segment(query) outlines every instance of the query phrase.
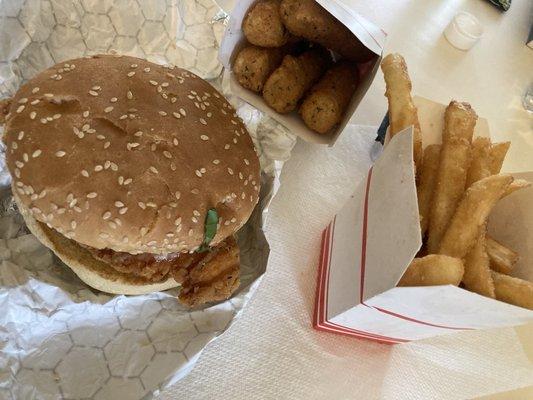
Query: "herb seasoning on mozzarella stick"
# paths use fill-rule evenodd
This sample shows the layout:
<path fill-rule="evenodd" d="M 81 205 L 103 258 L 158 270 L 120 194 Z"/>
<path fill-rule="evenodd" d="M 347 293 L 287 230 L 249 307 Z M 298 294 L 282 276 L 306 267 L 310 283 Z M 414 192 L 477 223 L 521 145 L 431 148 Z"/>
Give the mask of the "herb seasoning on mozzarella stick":
<path fill-rule="evenodd" d="M 323 134 L 327 133 L 340 122 L 353 95 L 358 85 L 358 73 L 355 65 L 347 62 L 340 62 L 327 71 L 323 78 L 312 88 L 310 93 L 304 100 L 300 109 L 300 113 L 306 125 L 311 129 L 319 133 Z"/>
<path fill-rule="evenodd" d="M 305 93 L 322 74 L 330 61 L 325 51 L 316 49 L 312 49 L 296 57 L 289 55 L 285 56 L 280 67 L 275 70 L 266 81 L 263 90 L 263 96 L 267 104 L 279 113 L 287 113 L 296 109 L 298 103 Z"/>

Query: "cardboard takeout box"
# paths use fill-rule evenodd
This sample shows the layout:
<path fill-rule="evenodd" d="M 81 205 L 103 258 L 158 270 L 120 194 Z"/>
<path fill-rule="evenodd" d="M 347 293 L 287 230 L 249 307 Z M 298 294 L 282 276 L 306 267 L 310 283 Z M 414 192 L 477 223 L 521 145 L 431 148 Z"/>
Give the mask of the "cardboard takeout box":
<path fill-rule="evenodd" d="M 225 68 L 225 73 L 229 74 L 230 88 L 233 93 L 242 99 L 273 118 L 300 137 L 307 141 L 315 143 L 333 145 L 354 113 L 373 80 L 380 64 L 382 51 L 386 36 L 385 32 L 351 10 L 339 0 L 317 0 L 317 2 L 348 28 L 365 46 L 377 55 L 375 59 L 359 66 L 361 80 L 355 93 L 341 122 L 331 134 L 327 135 L 318 134 L 307 127 L 296 112 L 288 114 L 279 114 L 269 107 L 260 95 L 244 88 L 237 81 L 232 71 L 233 62 L 239 51 L 246 45 L 247 41 L 241 28 L 243 19 L 249 9 L 257 0 L 240 0 L 232 11 L 229 22 L 223 37 L 219 52 L 219 59 Z"/>
<path fill-rule="evenodd" d="M 398 343 L 452 333 L 458 330 L 491 328 L 524 324 L 533 320 L 533 311 L 511 305 L 473 293 L 455 286 L 395 287 L 422 244 L 412 157 L 412 126 L 394 136 L 347 203 L 323 232 L 313 324 L 316 329 L 391 343 Z M 499 201 L 489 218 L 489 234 L 519 252 L 520 259 L 512 275 L 533 281 L 533 186 L 516 192 Z M 424 145 L 440 142 L 445 106 L 422 98 L 415 98 L 422 132 Z M 474 135 L 489 136 L 487 120 L 479 118 Z M 533 181 L 533 172 L 513 173 L 515 177 Z"/>

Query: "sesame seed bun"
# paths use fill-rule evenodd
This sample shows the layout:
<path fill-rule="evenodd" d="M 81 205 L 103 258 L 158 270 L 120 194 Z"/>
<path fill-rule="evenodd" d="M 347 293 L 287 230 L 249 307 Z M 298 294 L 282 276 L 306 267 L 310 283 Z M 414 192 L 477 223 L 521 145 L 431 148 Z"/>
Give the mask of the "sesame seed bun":
<path fill-rule="evenodd" d="M 128 274 L 120 273 L 103 262 L 92 257 L 89 251 L 50 228 L 35 219 L 15 193 L 14 197 L 20 212 L 24 219 L 29 230 L 42 243 L 49 248 L 85 283 L 95 289 L 108 293 L 130 295 L 137 295 L 166 290 L 180 286 L 171 276 L 163 281 L 154 283 L 139 277 Z"/>
<path fill-rule="evenodd" d="M 22 86 L 12 100 L 6 120 L 5 135 L 7 166 L 13 178 L 13 189 L 19 199 L 19 203 L 29 216 L 48 227 L 51 232 L 94 248 L 108 248 L 119 252 L 161 254 L 194 250 L 203 242 L 205 217 L 208 209 L 215 208 L 219 216 L 219 227 L 211 245 L 215 245 L 234 233 L 246 222 L 258 200 L 260 180 L 258 159 L 248 132 L 230 104 L 208 83 L 186 70 L 157 65 L 141 59 L 123 56 L 99 55 L 64 62 L 47 69 Z"/>

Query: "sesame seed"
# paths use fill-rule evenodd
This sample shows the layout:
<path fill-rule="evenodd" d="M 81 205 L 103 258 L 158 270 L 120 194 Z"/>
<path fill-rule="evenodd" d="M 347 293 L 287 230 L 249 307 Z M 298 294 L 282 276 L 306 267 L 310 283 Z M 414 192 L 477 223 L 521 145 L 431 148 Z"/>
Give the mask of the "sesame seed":
<path fill-rule="evenodd" d="M 199 170 L 195 170 L 195 174 L 199 177 L 202 177 L 202 174 Z"/>
<path fill-rule="evenodd" d="M 224 223 L 225 226 L 228 226 L 230 223 L 227 219 Z"/>
<path fill-rule="evenodd" d="M 118 165 L 116 163 L 112 162 L 111 161 L 110 166 L 112 171 L 118 171 Z"/>
<path fill-rule="evenodd" d="M 146 205 L 142 202 L 138 202 L 138 206 L 142 209 L 144 210 L 146 209 Z"/>
<path fill-rule="evenodd" d="M 53 119 L 53 117 L 49 116 L 47 117 L 46 118 L 47 121 L 52 121 Z"/>
<path fill-rule="evenodd" d="M 112 97 L 110 100 L 110 102 L 114 103 L 118 101 L 118 98 L 116 97 Z"/>
<path fill-rule="evenodd" d="M 155 167 L 151 166 L 150 166 L 149 170 L 154 173 L 157 174 L 158 174 L 158 171 Z"/>
<path fill-rule="evenodd" d="M 243 160 L 246 165 L 249 165 L 250 163 L 248 159 L 244 158 Z"/>
<path fill-rule="evenodd" d="M 206 114 L 208 118 L 211 118 L 212 116 L 212 112 L 209 112 Z"/>
<path fill-rule="evenodd" d="M 59 150 L 61 151 L 57 151 L 55 154 L 56 157 L 62 157 L 66 155 L 66 152 L 64 151 Z"/>
<path fill-rule="evenodd" d="M 139 66 L 136 64 L 131 64 L 130 67 L 132 68 L 136 68 Z"/>
<path fill-rule="evenodd" d="M 181 114 L 178 113 L 178 112 L 174 112 L 172 113 L 175 118 L 179 119 L 181 118 Z"/>
<path fill-rule="evenodd" d="M 90 89 L 97 91 L 101 89 L 101 87 L 99 86 L 94 86 Z"/>
<path fill-rule="evenodd" d="M 127 212 L 128 208 L 126 207 L 119 209 L 119 214 L 123 215 L 124 214 Z"/>
<path fill-rule="evenodd" d="M 69 204 L 69 207 L 72 208 L 76 205 L 78 201 L 77 199 L 73 199 Z"/>
<path fill-rule="evenodd" d="M 95 198 L 97 197 L 97 193 L 95 192 L 91 192 L 87 194 L 86 197 L 89 198 Z"/>
<path fill-rule="evenodd" d="M 53 98 L 54 96 L 54 94 L 50 93 L 46 93 L 43 95 L 47 98 Z"/>
<path fill-rule="evenodd" d="M 172 171 L 176 171 L 177 169 L 176 165 L 172 162 L 170 163 L 170 167 Z"/>
<path fill-rule="evenodd" d="M 176 193 L 175 191 L 175 196 L 177 200 L 179 200 L 181 195 L 181 194 L 178 190 Z"/>
<path fill-rule="evenodd" d="M 245 192 L 242 192 L 241 199 L 243 199 L 244 200 L 246 196 Z"/>
<path fill-rule="evenodd" d="M 109 234 L 105 233 L 103 233 L 103 232 L 99 234 L 99 236 L 100 238 L 105 239 L 109 238 Z"/>
<path fill-rule="evenodd" d="M 200 172 L 203 174 L 207 173 L 206 172 L 206 168 L 200 168 Z"/>
<path fill-rule="evenodd" d="M 193 189 L 192 188 L 191 193 L 196 195 L 199 194 L 199 189 L 195 189 L 197 188 Z"/>
<path fill-rule="evenodd" d="M 55 212 L 60 215 L 65 213 L 66 211 L 66 209 L 64 208 L 60 208 Z"/>
<path fill-rule="evenodd" d="M 38 87 L 36 87 L 32 89 L 32 93 L 34 94 L 38 92 L 39 92 L 40 88 Z"/>
<path fill-rule="evenodd" d="M 127 74 L 128 77 L 131 77 L 135 75 L 135 72 L 133 71 L 129 72 Z"/>
<path fill-rule="evenodd" d="M 179 142 L 177 138 L 173 138 L 173 142 L 174 146 L 178 146 L 179 144 Z"/>
<path fill-rule="evenodd" d="M 195 217 L 192 217 L 191 220 L 193 223 L 197 223 L 198 221 L 199 220 Z"/>
<path fill-rule="evenodd" d="M 30 104 L 32 105 L 36 105 L 36 104 L 40 103 L 40 100 L 38 99 L 33 100 Z"/>
<path fill-rule="evenodd" d="M 239 174 L 239 179 L 242 180 L 243 179 L 243 175 L 242 172 L 239 172 L 238 176 Z"/>
<path fill-rule="evenodd" d="M 124 114 L 120 116 L 119 119 L 122 120 L 127 119 L 128 117 L 128 115 L 126 114 Z"/>
<path fill-rule="evenodd" d="M 89 175 L 88 171 L 84 169 L 84 170 L 81 171 L 81 175 L 85 177 L 89 177 Z"/>
<path fill-rule="evenodd" d="M 223 109 L 219 110 L 223 113 L 221 114 L 227 115 L 227 112 Z"/>
<path fill-rule="evenodd" d="M 163 87 L 168 87 L 169 85 L 169 83 L 168 82 L 164 82 L 160 85 Z"/>
<path fill-rule="evenodd" d="M 192 236 L 193 235 L 193 231 L 191 228 L 188 232 L 188 236 Z"/>
<path fill-rule="evenodd" d="M 172 156 L 170 152 L 165 150 L 164 152 L 163 150 L 163 155 L 167 158 L 169 159 L 173 157 Z"/>
<path fill-rule="evenodd" d="M 106 113 L 107 113 L 111 112 L 114 108 L 115 107 L 109 106 L 105 108 L 104 111 Z"/>
<path fill-rule="evenodd" d="M 110 146 L 110 142 L 108 141 L 104 143 L 103 148 L 106 149 Z"/>
<path fill-rule="evenodd" d="M 23 98 L 19 99 L 18 103 L 20 104 L 24 104 L 28 102 L 28 99 L 26 98 Z"/>
<path fill-rule="evenodd" d="M 192 95 L 187 95 L 188 98 L 192 100 L 192 99 L 196 98 Z"/>
<path fill-rule="evenodd" d="M 152 202 L 150 202 L 146 203 L 147 208 L 148 207 L 155 208 L 158 206 L 156 204 Z"/>
<path fill-rule="evenodd" d="M 202 215 L 196 210 L 193 210 L 193 215 L 198 216 Z"/>
<path fill-rule="evenodd" d="M 237 144 L 237 139 L 235 138 L 233 138 L 233 143 L 236 144 Z"/>
<path fill-rule="evenodd" d="M 99 140 L 104 140 L 106 137 L 104 135 L 100 134 L 95 137 Z"/>
<path fill-rule="evenodd" d="M 181 115 L 186 116 L 186 111 L 182 108 L 180 108 L 179 111 L 181 114 Z"/>
<path fill-rule="evenodd" d="M 174 103 L 178 100 L 177 99 L 176 97 L 172 97 L 170 101 L 172 102 L 170 103 Z"/>
<path fill-rule="evenodd" d="M 113 204 L 118 208 L 121 208 L 125 206 L 124 203 L 120 202 L 122 201 L 117 201 Z"/>
<path fill-rule="evenodd" d="M 154 86 L 157 86 L 158 84 L 158 82 L 153 80 L 150 80 L 149 83 Z"/>
<path fill-rule="evenodd" d="M 93 96 L 98 96 L 98 92 L 97 92 L 93 90 L 89 90 L 89 91 L 88 93 Z"/>
<path fill-rule="evenodd" d="M 111 162 L 108 160 L 106 160 L 104 164 L 104 168 L 107 169 L 111 166 Z"/>
<path fill-rule="evenodd" d="M 18 147 L 18 146 L 17 142 L 13 142 L 12 145 L 12 149 L 17 149 Z"/>
<path fill-rule="evenodd" d="M 18 178 L 20 178 L 20 171 L 17 167 L 15 170 L 15 176 Z"/>
<path fill-rule="evenodd" d="M 220 160 L 218 159 L 214 159 L 212 162 L 213 164 L 218 165 L 220 162 Z"/>
<path fill-rule="evenodd" d="M 206 135 L 202 135 L 200 136 L 201 140 L 205 141 L 209 140 L 209 137 Z"/>
<path fill-rule="evenodd" d="M 38 195 L 36 194 L 32 194 L 30 197 L 31 200 L 33 201 L 37 199 L 38 197 Z"/>
<path fill-rule="evenodd" d="M 32 154 L 32 158 L 36 158 L 40 156 L 42 152 L 39 148 L 38 150 L 35 150 Z"/>
<path fill-rule="evenodd" d="M 150 72 L 150 68 L 149 67 L 145 67 L 147 68 L 144 68 L 144 72 Z"/>
<path fill-rule="evenodd" d="M 117 224 L 116 223 L 112 221 L 108 221 L 108 225 L 110 228 L 115 229 L 117 228 Z"/>
<path fill-rule="evenodd" d="M 18 107 L 16 111 L 16 113 L 20 113 L 26 108 L 24 107 L 26 106 L 22 105 Z"/>
<path fill-rule="evenodd" d="M 128 90 L 126 95 L 127 99 L 131 99 L 129 100 L 133 99 L 133 95 L 132 92 Z"/>
<path fill-rule="evenodd" d="M 139 137 L 143 135 L 143 132 L 142 131 L 138 131 L 134 133 L 134 136 Z"/>
<path fill-rule="evenodd" d="M 101 165 L 96 165 L 94 169 L 94 171 L 98 172 L 103 170 L 103 166 Z"/>
<path fill-rule="evenodd" d="M 89 115 L 89 111 L 85 111 L 82 113 L 83 117 L 87 118 Z"/>
<path fill-rule="evenodd" d="M 227 143 L 224 147 L 225 150 L 228 150 L 230 147 L 229 143 L 228 145 Z"/>
<path fill-rule="evenodd" d="M 124 180 L 124 185 L 128 185 L 132 182 L 132 178 L 127 178 L 129 179 Z"/>
<path fill-rule="evenodd" d="M 159 115 L 163 116 L 167 116 L 167 113 L 164 111 L 159 111 L 159 113 L 158 111 Z"/>
<path fill-rule="evenodd" d="M 230 175 L 233 175 L 234 173 L 232 169 L 228 167 L 227 170 Z"/>
<path fill-rule="evenodd" d="M 177 207 L 177 203 L 173 202 L 170 202 L 169 205 L 170 207 L 175 208 Z"/>
<path fill-rule="evenodd" d="M 71 228 L 72 229 L 76 229 L 77 224 L 76 221 L 73 220 L 73 222 L 72 220 L 70 224 Z"/>
<path fill-rule="evenodd" d="M 17 138 L 19 139 L 17 140 L 22 140 L 24 136 L 24 131 L 20 131 L 18 134 Z"/>
<path fill-rule="evenodd" d="M 141 144 L 133 142 L 131 143 L 127 143 L 127 146 L 128 150 L 132 150 L 130 149 L 135 148 L 139 146 Z"/>
<path fill-rule="evenodd" d="M 140 232 L 141 236 L 143 236 L 148 232 L 148 228 L 146 227 L 141 227 Z"/>

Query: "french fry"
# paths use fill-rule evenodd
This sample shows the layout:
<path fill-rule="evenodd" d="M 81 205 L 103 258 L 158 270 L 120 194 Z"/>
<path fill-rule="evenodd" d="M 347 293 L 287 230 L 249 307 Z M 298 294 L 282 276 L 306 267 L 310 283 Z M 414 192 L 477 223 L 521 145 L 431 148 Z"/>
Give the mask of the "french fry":
<path fill-rule="evenodd" d="M 466 188 L 470 187 L 475 182 L 488 176 L 492 175 L 490 168 L 492 159 L 490 154 L 491 146 L 490 139 L 485 137 L 476 137 L 472 143 L 472 158 L 470 166 L 468 170 L 466 185 Z"/>
<path fill-rule="evenodd" d="M 503 142 L 499 143 L 496 143 L 492 145 L 490 150 L 491 164 L 490 166 L 491 174 L 496 174 L 500 173 L 504 160 L 510 146 L 511 142 Z"/>
<path fill-rule="evenodd" d="M 437 181 L 430 214 L 427 245 L 429 253 L 437 253 L 443 236 L 464 193 L 466 184 L 467 174 L 470 165 L 471 155 L 471 144 L 473 132 L 477 119 L 477 115 L 468 103 L 460 103 L 453 100 L 446 109 L 444 120 L 443 142 L 441 151 L 439 168 L 437 176 Z"/>
<path fill-rule="evenodd" d="M 463 277 L 464 269 L 462 260 L 455 258 L 442 255 L 428 255 L 422 258 L 415 258 L 411 263 L 399 282 L 397 286 L 418 286 L 453 285 L 458 286 Z"/>
<path fill-rule="evenodd" d="M 424 236 L 429 224 L 429 217 L 432 198 L 433 197 L 439 164 L 441 145 L 437 144 L 433 144 L 427 146 L 424 150 L 422 166 L 419 171 L 419 181 L 417 187 L 418 204 L 420 219 L 420 224 L 422 236 Z"/>
<path fill-rule="evenodd" d="M 464 261 L 465 272 L 463 277 L 463 281 L 465 288 L 471 291 L 487 297 L 495 298 L 495 292 L 494 285 L 491 274 L 489 258 L 487 254 L 485 240 L 485 232 L 483 227 L 483 231 L 479 236 L 472 249 L 468 253 Z"/>
<path fill-rule="evenodd" d="M 386 90 L 385 94 L 388 100 L 390 131 L 391 137 L 402 130 L 412 125 L 414 126 L 413 148 L 415 165 L 420 169 L 423 154 L 422 147 L 422 141 L 418 117 L 417 110 L 412 100 L 411 93 L 412 85 L 408 73 L 406 64 L 404 58 L 398 54 L 390 54 L 382 60 L 381 66 L 386 84 Z"/>
<path fill-rule="evenodd" d="M 459 204 L 443 237 L 438 253 L 463 259 L 474 245 L 493 207 L 501 197 L 513 180 L 513 176 L 503 174 L 489 176 L 475 183 L 466 191 L 464 196 Z"/>
<path fill-rule="evenodd" d="M 490 266 L 494 271 L 505 274 L 510 274 L 519 257 L 517 253 L 511 249 L 505 246 L 487 235 L 486 240 L 486 248 L 490 261 Z"/>
<path fill-rule="evenodd" d="M 502 198 L 507 196 L 516 191 L 531 186 L 531 182 L 529 182 L 523 179 L 515 179 L 509 186 L 505 192 L 502 196 Z"/>
<path fill-rule="evenodd" d="M 495 287 L 496 299 L 521 307 L 533 310 L 533 282 L 528 281 L 502 274 L 493 271 L 492 273 Z"/>

